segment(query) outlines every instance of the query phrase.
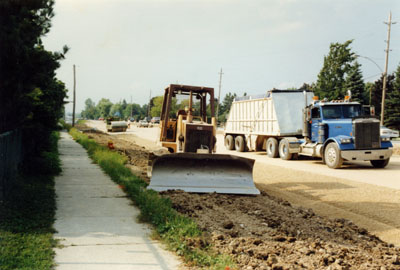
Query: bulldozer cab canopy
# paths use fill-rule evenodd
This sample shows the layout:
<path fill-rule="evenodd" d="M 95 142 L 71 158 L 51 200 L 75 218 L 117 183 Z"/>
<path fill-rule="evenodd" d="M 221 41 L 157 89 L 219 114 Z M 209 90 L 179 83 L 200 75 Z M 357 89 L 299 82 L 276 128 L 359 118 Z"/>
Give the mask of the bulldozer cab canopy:
<path fill-rule="evenodd" d="M 215 114 L 214 103 L 210 101 L 214 101 L 214 88 L 209 87 L 197 86 L 171 84 L 165 88 L 161 114 L 160 119 L 163 123 L 167 123 L 170 116 L 171 107 L 172 103 L 172 98 L 174 98 L 178 95 L 185 95 L 189 96 L 189 104 L 187 112 L 179 111 L 182 114 L 192 114 L 193 110 L 193 97 L 197 98 L 200 102 L 200 116 L 205 122 L 207 118 L 207 99 L 209 98 L 210 102 L 211 116 L 212 118 Z M 166 125 L 163 125 L 163 129 L 161 134 L 166 135 Z"/>

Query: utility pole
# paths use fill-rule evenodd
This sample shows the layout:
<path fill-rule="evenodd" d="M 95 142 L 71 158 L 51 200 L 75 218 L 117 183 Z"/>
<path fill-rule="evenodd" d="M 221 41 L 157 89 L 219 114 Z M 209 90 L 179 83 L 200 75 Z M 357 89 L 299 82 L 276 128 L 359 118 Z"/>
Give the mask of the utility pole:
<path fill-rule="evenodd" d="M 150 110 L 151 96 L 151 91 L 150 89 L 149 103 L 148 103 L 147 118 L 148 118 L 150 114 Z"/>
<path fill-rule="evenodd" d="M 221 88 L 222 76 L 224 73 L 222 71 L 222 67 L 219 73 L 220 77 L 219 80 L 219 89 L 218 100 L 216 114 L 216 121 L 218 125 L 219 111 L 220 98 L 221 92 Z"/>
<path fill-rule="evenodd" d="M 75 114 L 76 98 L 76 78 L 75 65 L 73 65 L 73 108 L 72 123 L 72 127 L 74 127 L 75 123 Z"/>
<path fill-rule="evenodd" d="M 131 112 L 130 117 L 132 118 L 133 109 L 132 98 L 132 94 L 131 96 L 131 103 L 130 101 L 131 105 Z"/>
<path fill-rule="evenodd" d="M 392 15 L 390 11 L 389 16 L 389 21 L 384 23 L 388 25 L 388 37 L 386 43 L 387 43 L 387 47 L 385 51 L 386 53 L 385 63 L 385 67 L 383 75 L 383 86 L 382 93 L 381 112 L 381 119 L 380 124 L 383 125 L 384 123 L 384 117 L 385 99 L 387 83 L 387 72 L 388 66 L 389 54 L 390 48 L 389 50 L 390 43 L 390 39 L 391 25 L 396 23 L 397 22 L 392 22 Z"/>

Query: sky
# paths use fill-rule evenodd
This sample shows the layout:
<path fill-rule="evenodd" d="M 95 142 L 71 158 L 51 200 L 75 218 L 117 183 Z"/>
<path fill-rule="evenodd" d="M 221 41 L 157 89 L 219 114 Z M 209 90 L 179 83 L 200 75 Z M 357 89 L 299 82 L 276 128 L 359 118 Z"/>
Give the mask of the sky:
<path fill-rule="evenodd" d="M 388 73 L 394 72 L 400 62 L 400 0 L 392 0 L 214 0 L 56 0 L 55 11 L 51 31 L 42 39 L 47 50 L 60 51 L 66 44 L 70 49 L 57 72 L 57 77 L 67 85 L 70 102 L 72 98 L 73 82 L 73 65 L 76 65 L 76 87 L 77 99 L 76 112 L 84 110 L 86 99 L 90 98 L 97 103 L 102 98 L 110 99 L 114 103 L 124 100 L 142 105 L 149 102 L 149 97 L 160 96 L 170 83 L 214 87 L 217 98 L 220 78 L 219 73 L 222 67 L 221 100 L 229 92 L 239 94 L 262 94 L 273 88 L 283 89 L 291 87 L 299 87 L 303 84 L 315 82 L 331 43 L 352 40 L 351 50 L 361 56 L 359 60 L 365 81 L 374 81 L 379 78 L 385 64 L 385 53 L 388 27 L 385 23 L 392 11 L 392 20 L 399 22 L 392 25 Z M 67 113 L 73 110 L 69 103 L 66 107 Z"/>

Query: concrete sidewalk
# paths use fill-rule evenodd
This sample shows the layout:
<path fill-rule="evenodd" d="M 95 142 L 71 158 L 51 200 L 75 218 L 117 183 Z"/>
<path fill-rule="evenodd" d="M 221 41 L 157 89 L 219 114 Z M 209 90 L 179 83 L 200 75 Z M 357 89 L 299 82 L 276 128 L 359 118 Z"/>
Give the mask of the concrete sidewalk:
<path fill-rule="evenodd" d="M 55 226 L 57 239 L 61 239 L 61 244 L 65 247 L 55 249 L 57 269 L 62 270 L 72 269 L 77 270 L 105 269 L 118 270 L 132 269 L 149 270 L 171 270 L 180 268 L 180 262 L 175 255 L 162 249 L 158 243 L 149 239 L 148 235 L 150 231 L 146 224 L 140 224 L 135 221 L 139 211 L 109 177 L 103 173 L 98 165 L 92 163 L 85 150 L 66 133 L 62 131 L 59 143 L 59 150 L 63 170 L 62 175 L 56 178 L 57 209 Z"/>

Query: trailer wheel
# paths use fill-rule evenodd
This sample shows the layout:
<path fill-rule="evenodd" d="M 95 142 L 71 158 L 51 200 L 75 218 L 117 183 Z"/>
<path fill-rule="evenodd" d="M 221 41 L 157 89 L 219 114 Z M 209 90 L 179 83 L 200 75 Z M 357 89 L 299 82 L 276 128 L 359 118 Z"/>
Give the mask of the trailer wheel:
<path fill-rule="evenodd" d="M 289 141 L 286 139 L 282 139 L 279 143 L 279 154 L 281 158 L 281 159 L 286 160 L 291 160 L 292 158 L 292 153 L 289 152 Z"/>
<path fill-rule="evenodd" d="M 278 148 L 278 143 L 277 139 L 271 137 L 267 139 L 266 146 L 266 150 L 268 157 L 273 158 L 277 158 L 279 153 Z"/>
<path fill-rule="evenodd" d="M 243 136 L 237 136 L 235 139 L 235 150 L 238 152 L 244 152 L 245 150 L 245 141 Z"/>
<path fill-rule="evenodd" d="M 334 169 L 340 168 L 343 163 L 343 159 L 340 155 L 340 152 L 338 147 L 336 143 L 334 142 L 330 142 L 326 147 L 324 153 L 324 159 L 327 166 Z"/>
<path fill-rule="evenodd" d="M 227 150 L 233 150 L 235 147 L 235 143 L 232 135 L 227 135 L 225 138 L 225 146 Z"/>
<path fill-rule="evenodd" d="M 387 166 L 389 162 L 390 158 L 382 160 L 371 160 L 370 163 L 371 163 L 373 167 L 378 168 L 383 168 Z"/>

